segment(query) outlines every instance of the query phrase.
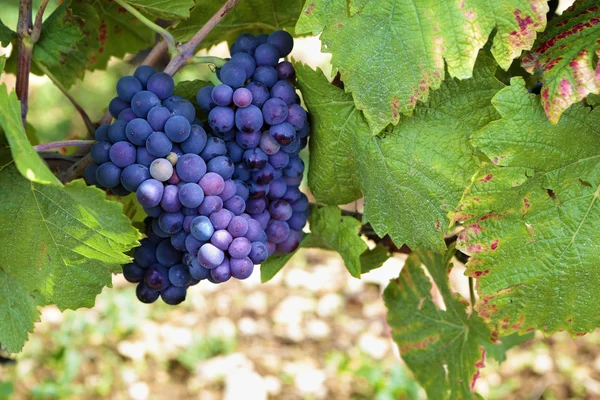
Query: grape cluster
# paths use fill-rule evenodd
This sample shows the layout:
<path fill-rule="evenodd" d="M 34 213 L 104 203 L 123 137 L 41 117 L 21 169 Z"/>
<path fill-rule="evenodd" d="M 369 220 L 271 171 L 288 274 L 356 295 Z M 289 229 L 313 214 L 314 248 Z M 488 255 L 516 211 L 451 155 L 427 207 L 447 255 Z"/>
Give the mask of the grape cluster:
<path fill-rule="evenodd" d="M 232 46 L 230 59 L 217 72 L 222 85 L 203 87 L 197 94 L 197 102 L 200 108 L 208 113 L 208 124 L 213 133 L 225 141 L 229 157 L 235 165 L 233 178 L 243 182 L 248 189 L 248 198 L 245 211 L 264 228 L 268 238 L 267 247 L 269 254 L 288 253 L 296 249 L 302 237 L 302 229 L 306 223 L 308 215 L 308 198 L 298 189 L 303 178 L 304 164 L 298 153 L 306 146 L 310 129 L 306 111 L 302 108 L 294 83 L 296 75 L 291 62 L 279 60 L 291 52 L 294 43 L 291 35 L 284 31 L 277 31 L 269 35 L 242 34 Z"/>
<path fill-rule="evenodd" d="M 241 35 L 233 46 L 231 59 L 216 72 L 224 84 L 202 88 L 197 95 L 198 106 L 209 114 L 204 124 L 197 118 L 193 104 L 173 94 L 174 83 L 171 77 L 148 66 L 139 67 L 132 76 L 122 77 L 117 84 L 117 96 L 109 103 L 109 111 L 116 121 L 99 127 L 96 133 L 97 143 L 90 149 L 93 162 L 85 171 L 86 182 L 108 189 L 118 196 L 133 192 L 148 216 L 145 221 L 146 237 L 134 252 L 134 261 L 122 268 L 127 281 L 138 284 L 136 292 L 139 301 L 150 304 L 161 297 L 165 303 L 175 305 L 185 300 L 188 287 L 206 279 L 214 283 L 225 282 L 231 278 L 246 279 L 253 273 L 254 266 L 265 261 L 269 255 L 296 250 L 308 215 L 308 199 L 298 190 L 305 167 L 298 154 L 306 145 L 310 128 L 293 83 L 295 72 L 291 63 L 278 60 L 288 55 L 293 45 L 293 38 L 282 30 L 267 36 Z M 271 81 L 263 82 L 267 75 Z"/>

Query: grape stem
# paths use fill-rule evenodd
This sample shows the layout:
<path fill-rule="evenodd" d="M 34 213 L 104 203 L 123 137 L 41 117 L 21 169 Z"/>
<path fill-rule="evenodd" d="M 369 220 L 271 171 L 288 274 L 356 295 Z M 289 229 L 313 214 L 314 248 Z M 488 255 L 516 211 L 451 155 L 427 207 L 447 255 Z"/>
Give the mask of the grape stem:
<path fill-rule="evenodd" d="M 155 32 L 162 36 L 166 43 L 169 51 L 173 55 L 178 54 L 178 49 L 175 43 L 174 36 L 164 28 L 155 23 L 146 17 L 131 5 L 122 0 L 114 0 L 115 2 L 130 13 L 135 17 L 142 23 Z"/>
<path fill-rule="evenodd" d="M 188 64 L 214 64 L 217 68 L 221 68 L 227 61 L 224 59 L 219 57 L 205 56 L 196 56 L 191 58 L 188 62 Z"/>
<path fill-rule="evenodd" d="M 95 142 L 95 140 L 67 140 L 65 141 L 60 141 L 47 143 L 34 146 L 33 147 L 36 152 L 46 151 L 47 150 L 65 147 L 81 147 L 85 146 L 87 147 L 92 146 Z"/>
<path fill-rule="evenodd" d="M 208 80 L 214 85 L 212 86 L 217 86 L 221 84 L 223 84 L 217 76 L 216 72 L 212 71 L 208 76 Z"/>

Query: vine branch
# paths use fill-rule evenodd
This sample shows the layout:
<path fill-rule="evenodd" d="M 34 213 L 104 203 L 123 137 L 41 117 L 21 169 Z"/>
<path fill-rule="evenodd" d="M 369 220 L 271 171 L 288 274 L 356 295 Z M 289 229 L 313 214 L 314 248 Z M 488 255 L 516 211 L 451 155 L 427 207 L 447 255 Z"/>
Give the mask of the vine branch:
<path fill-rule="evenodd" d="M 49 0 L 43 0 L 37 12 L 35 22 L 33 27 L 31 36 L 32 38 L 32 42 L 35 43 L 39 40 L 41 33 L 42 24 L 43 20 L 43 16 L 46 8 L 49 2 Z"/>
<path fill-rule="evenodd" d="M 46 151 L 47 150 L 66 147 L 77 147 L 92 146 L 95 142 L 95 140 L 67 140 L 65 141 L 60 141 L 41 144 L 34 146 L 33 147 L 36 152 Z"/>
<path fill-rule="evenodd" d="M 17 76 L 15 89 L 17 96 L 21 103 L 21 116 L 23 125 L 26 127 L 26 120 L 28 109 L 29 76 L 31 65 L 33 45 L 31 38 L 33 26 L 32 19 L 32 0 L 20 0 L 19 5 L 19 10 L 17 27 L 18 47 L 17 70 Z"/>

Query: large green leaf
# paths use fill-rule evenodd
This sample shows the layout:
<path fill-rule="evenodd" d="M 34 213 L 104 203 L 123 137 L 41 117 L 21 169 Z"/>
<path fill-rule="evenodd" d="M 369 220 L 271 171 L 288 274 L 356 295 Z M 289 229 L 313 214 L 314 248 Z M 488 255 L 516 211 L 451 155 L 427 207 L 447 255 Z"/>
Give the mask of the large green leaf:
<path fill-rule="evenodd" d="M 35 60 L 42 63 L 48 67 L 54 67 L 60 65 L 62 59 L 73 50 L 78 42 L 84 38 L 80 28 L 81 21 L 67 9 L 71 1 L 66 1 L 56 9 L 43 23 L 40 37 L 33 50 L 33 56 Z"/>
<path fill-rule="evenodd" d="M 574 334 L 589 332 L 600 326 L 600 314 L 596 311 L 600 298 L 600 261 L 598 250 L 600 238 L 600 111 L 576 104 L 564 113 L 558 125 L 554 126 L 546 118 L 539 96 L 528 94 L 522 78 L 513 78 L 511 85 L 497 94 L 493 102 L 503 118 L 489 124 L 474 137 L 473 141 L 496 165 L 485 165 L 475 176 L 453 219 L 464 223 L 458 242 L 461 250 L 470 254 L 467 273 L 478 278 L 479 301 L 477 307 L 483 317 L 497 326 L 501 333 L 522 332 L 539 329 L 549 333 L 564 329 Z"/>
<path fill-rule="evenodd" d="M 467 315 L 465 307 L 459 296 L 452 293 L 450 289 L 447 275 L 453 265 L 449 263 L 454 251 L 450 251 L 444 255 L 422 252 L 414 252 L 408 259 L 398 279 L 391 281 L 384 293 L 385 304 L 388 309 L 388 322 L 392 329 L 392 336 L 399 348 L 401 356 L 413 372 L 430 399 L 472 399 L 476 397 L 472 391 L 480 370 L 485 364 L 486 347 L 493 346 L 492 334 L 481 318 L 475 314 Z M 439 308 L 433 301 L 430 293 L 432 284 L 420 266 L 423 262 L 440 292 L 445 306 L 445 310 Z"/>
<path fill-rule="evenodd" d="M 16 37 L 16 33 L 14 32 L 9 28 L 0 20 L 0 44 L 3 46 L 7 47 L 12 40 Z"/>
<path fill-rule="evenodd" d="M 537 32 L 544 30 L 548 8 L 546 0 L 507 0 L 503 1 L 471 0 L 454 1 L 416 0 L 307 0 L 296 28 L 297 33 L 322 33 L 323 50 L 333 55 L 332 62 L 339 70 L 346 89 L 352 92 L 357 108 L 363 110 L 372 132 L 377 133 L 391 123 L 398 124 L 402 113 L 409 114 L 420 101 L 426 101 L 429 89 L 439 87 L 444 78 L 446 64 L 450 76 L 462 79 L 470 78 L 479 51 L 486 43 L 491 32 L 496 29 L 491 51 L 502 68 L 508 69 L 512 60 L 520 55 L 522 50 L 531 48 Z"/>
<path fill-rule="evenodd" d="M 139 233 L 122 213 L 122 207 L 119 203 L 107 201 L 101 189 L 86 186 L 80 179 L 62 187 L 38 184 L 24 179 L 12 165 L 0 170 L 0 239 L 2 246 L 0 253 L 0 270 L 15 283 L 15 289 L 20 292 L 25 291 L 42 299 L 44 303 L 54 303 L 62 310 L 93 306 L 96 296 L 103 288 L 111 285 L 111 273 L 120 270 L 120 264 L 128 263 L 130 259 L 125 253 L 138 244 Z M 19 351 L 30 325 L 20 320 L 3 320 L 2 324 L 28 328 L 23 331 L 10 333 L 10 338 L 4 337 L 4 332 L 0 330 L 0 343 L 5 343 L 8 339 L 13 340 L 12 351 Z M 7 308 L 7 303 L 1 302 L 0 309 Z M 24 318 L 30 314 L 25 313 L 18 318 Z"/>
<path fill-rule="evenodd" d="M 126 2 L 134 6 L 145 14 L 154 18 L 171 19 L 185 19 L 190 17 L 190 10 L 194 5 L 194 0 L 126 0 Z"/>
<path fill-rule="evenodd" d="M 544 109 L 549 119 L 556 124 L 564 111 L 572 104 L 581 101 L 590 93 L 600 94 L 600 68 L 597 64 L 600 53 L 600 7 L 597 0 L 577 0 L 575 5 L 561 16 L 552 20 L 547 30 L 539 39 L 533 50 L 523 58 L 522 64 L 529 72 L 542 71 L 544 84 L 542 88 L 542 96 Z"/>
<path fill-rule="evenodd" d="M 21 105 L 14 92 L 8 93 L 6 85 L 2 84 L 0 87 L 0 125 L 10 145 L 12 155 L 18 169 L 24 177 L 30 180 L 42 183 L 49 183 L 61 185 L 57 178 L 55 177 L 30 144 L 21 119 Z"/>
<path fill-rule="evenodd" d="M 350 95 L 329 83 L 322 74 L 300 64 L 296 65 L 300 87 L 312 117 L 313 128 L 310 145 L 309 185 L 318 202 L 329 204 L 343 204 L 359 198 L 362 192 L 365 199 L 365 222 L 369 222 L 381 238 L 388 234 L 397 245 L 406 244 L 412 248 L 445 249 L 444 234 L 450 222 L 445 214 L 457 206 L 464 189 L 479 166 L 468 138 L 488 122 L 499 117 L 490 102 L 492 97 L 503 85 L 494 77 L 495 67 L 493 61 L 483 57 L 475 70 L 473 79 L 463 81 L 447 80 L 439 91 L 432 93 L 430 101 L 417 107 L 413 118 L 404 118 L 394 130 L 383 136 L 371 136 L 366 120 L 355 107 Z"/>
<path fill-rule="evenodd" d="M 265 33 L 270 33 L 275 30 L 282 29 L 292 30 L 301 11 L 303 0 L 243 0 L 221 21 L 201 43 L 201 48 L 206 48 L 224 41 L 231 43 L 236 39 L 239 34 L 249 32 L 254 34 Z M 192 37 L 224 3 L 220 0 L 196 0 L 196 6 L 192 11 L 189 19 L 178 24 L 172 31 L 177 41 L 185 41 Z"/>

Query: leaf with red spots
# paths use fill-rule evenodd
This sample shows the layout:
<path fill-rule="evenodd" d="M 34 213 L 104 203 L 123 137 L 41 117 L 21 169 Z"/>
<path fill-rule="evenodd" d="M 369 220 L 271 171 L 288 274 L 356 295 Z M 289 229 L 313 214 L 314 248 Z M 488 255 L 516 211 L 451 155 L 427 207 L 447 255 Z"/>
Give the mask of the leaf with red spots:
<path fill-rule="evenodd" d="M 479 316 L 467 314 L 463 299 L 451 291 L 447 275 L 452 266 L 450 260 L 454 253 L 450 251 L 444 255 L 417 251 L 409 257 L 398 279 L 391 281 L 384 293 L 384 298 L 388 311 L 388 322 L 392 329 L 392 335 L 399 348 L 401 356 L 413 372 L 430 399 L 472 399 L 477 397 L 473 390 L 481 368 L 485 366 L 486 350 L 496 347 L 492 340 L 492 333 Z M 425 266 L 442 297 L 432 298 L 431 291 L 433 285 L 422 269 L 421 264 Z"/>
<path fill-rule="evenodd" d="M 526 332 L 535 328 L 549 333 L 564 330 L 576 335 L 589 332 L 600 326 L 600 314 L 596 311 L 600 298 L 600 261 L 598 250 L 600 240 L 600 109 L 591 110 L 580 102 L 565 111 L 558 125 L 552 125 L 546 117 L 539 96 L 528 94 L 522 78 L 513 78 L 511 86 L 501 90 L 492 101 L 502 118 L 489 124 L 473 137 L 472 143 L 494 162 L 483 166 L 473 179 L 461 202 L 461 206 L 451 217 L 462 224 L 458 239 L 459 248 L 472 256 L 467 265 L 467 274 L 478 278 L 479 301 L 477 307 L 481 316 L 498 327 L 499 333 Z"/>
<path fill-rule="evenodd" d="M 339 70 L 346 89 L 352 92 L 357 108 L 363 110 L 372 133 L 378 133 L 390 123 L 398 124 L 401 114 L 411 114 L 419 101 L 427 101 L 430 88 L 437 89 L 443 81 L 446 67 L 451 77 L 462 79 L 471 78 L 479 50 L 488 42 L 491 32 L 495 30 L 491 51 L 501 68 L 508 69 L 512 61 L 533 45 L 537 32 L 544 31 L 548 9 L 547 0 L 507 0 L 499 1 L 477 0 L 434 1 L 381 0 L 307 0 L 296 26 L 296 33 L 322 34 L 323 50 L 332 54 L 332 64 Z"/>
<path fill-rule="evenodd" d="M 546 32 L 540 36 L 533 50 L 523 58 L 522 64 L 529 72 L 542 71 L 543 85 L 541 92 L 545 113 L 552 123 L 557 124 L 564 110 L 573 104 L 582 100 L 590 93 L 600 94 L 600 65 L 598 65 L 598 56 L 600 56 L 600 6 L 597 0 L 578 0 L 570 9 L 561 16 L 552 20 Z"/>
<path fill-rule="evenodd" d="M 496 66 L 493 60 L 482 55 L 476 66 L 473 79 L 461 81 L 450 79 L 446 80 L 439 91 L 434 92 L 428 102 L 418 106 L 412 118 L 403 117 L 401 122 L 386 135 L 372 136 L 363 114 L 356 108 L 351 95 L 329 83 L 323 74 L 300 64 L 296 65 L 299 86 L 312 117 L 311 152 L 308 183 L 318 202 L 329 204 L 344 204 L 365 196 L 365 218 L 381 238 L 388 234 L 398 247 L 405 243 L 410 247 L 441 251 L 445 249 L 444 235 L 450 223 L 446 213 L 456 207 L 473 174 L 477 171 L 479 164 L 468 138 L 490 121 L 500 117 L 491 105 L 491 97 L 504 86 L 495 78 Z"/>
<path fill-rule="evenodd" d="M 168 20 L 180 20 L 189 18 L 190 14 L 190 10 L 194 5 L 194 0 L 125 0 L 125 1 L 139 10 L 144 14 L 152 18 L 160 18 Z"/>

